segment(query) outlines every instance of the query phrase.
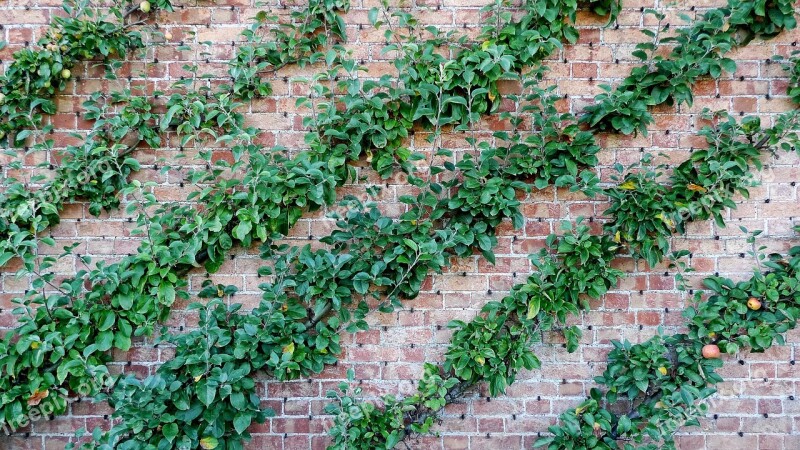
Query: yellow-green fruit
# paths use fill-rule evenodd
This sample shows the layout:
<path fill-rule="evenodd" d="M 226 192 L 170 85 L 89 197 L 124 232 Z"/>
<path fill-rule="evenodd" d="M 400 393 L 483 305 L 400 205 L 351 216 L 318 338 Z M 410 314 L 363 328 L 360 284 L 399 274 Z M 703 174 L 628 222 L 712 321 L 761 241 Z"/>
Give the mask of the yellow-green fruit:
<path fill-rule="evenodd" d="M 147 13 L 150 11 L 151 7 L 151 5 L 149 1 L 144 1 L 140 3 L 140 10 L 145 13 Z"/>
<path fill-rule="evenodd" d="M 165 40 L 171 40 L 173 38 L 173 34 L 171 32 L 167 31 L 164 35 Z"/>
<path fill-rule="evenodd" d="M 63 69 L 61 72 L 61 77 L 65 79 L 69 79 L 71 76 L 71 71 L 68 69 Z"/>
<path fill-rule="evenodd" d="M 4 103 L 5 99 L 5 94 L 1 93 L 0 94 L 0 105 L 2 105 Z"/>

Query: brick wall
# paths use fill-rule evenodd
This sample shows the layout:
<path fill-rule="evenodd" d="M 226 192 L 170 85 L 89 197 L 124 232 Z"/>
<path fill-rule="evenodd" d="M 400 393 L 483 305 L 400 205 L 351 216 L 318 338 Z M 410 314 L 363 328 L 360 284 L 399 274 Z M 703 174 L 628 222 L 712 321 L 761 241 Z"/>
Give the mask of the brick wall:
<path fill-rule="evenodd" d="M 322 413 L 326 390 L 334 388 L 351 366 L 367 395 L 411 393 L 426 361 L 440 361 L 449 339 L 448 320 L 471 318 L 488 299 L 500 297 L 531 270 L 526 255 L 541 248 L 545 235 L 558 231 L 559 221 L 584 216 L 602 220 L 605 203 L 547 188 L 524 198 L 525 229 L 514 231 L 509 223 L 501 229 L 495 267 L 478 256 L 452 261 L 451 272 L 429 278 L 423 294 L 392 314 L 370 314 L 370 331 L 344 336 L 345 351 L 339 364 L 314 378 L 285 383 L 262 380 L 259 387 L 264 402 L 278 413 L 264 425 L 253 426 L 250 449 L 323 449 L 329 420 Z M 486 389 L 476 390 L 463 402 L 449 406 L 437 436 L 410 441 L 413 449 L 527 449 L 562 411 L 581 402 L 601 371 L 611 339 L 645 340 L 660 327 L 678 328 L 687 297 L 675 289 L 674 273 L 619 258 L 617 265 L 627 273 L 621 284 L 576 320 L 585 334 L 578 352 L 568 354 L 555 335 L 538 347 L 543 369 L 522 374 L 504 397 L 488 399 Z M 709 412 L 701 427 L 683 430 L 679 440 L 681 449 L 800 449 L 800 378 L 800 366 L 794 364 L 800 333 L 789 333 L 786 346 L 777 346 L 763 354 L 743 353 L 726 359 L 720 393 L 711 399 Z M 767 42 L 755 41 L 732 53 L 740 68 L 732 76 L 695 85 L 696 104 L 689 108 L 660 107 L 648 137 L 599 136 L 602 179 L 608 180 L 614 163 L 636 163 L 643 151 L 668 154 L 675 163 L 684 160 L 692 146 L 703 144 L 696 136 L 702 108 L 723 109 L 736 113 L 770 115 L 790 108 L 785 96 L 786 79 L 778 65 L 766 62 L 772 54 L 790 54 L 800 34 L 797 30 Z M 800 214 L 795 183 L 800 177 L 800 165 L 795 154 L 765 160 L 761 186 L 729 213 L 727 229 L 705 222 L 691 224 L 685 237 L 673 239 L 676 247 L 692 250 L 693 283 L 709 273 L 740 277 L 749 272 L 754 261 L 742 255 L 750 249 L 738 225 L 765 230 L 764 245 L 779 251 L 799 242 L 790 229 Z M 585 12 L 578 15 L 581 39 L 549 61 L 549 82 L 557 84 L 564 108 L 578 112 L 600 91 L 599 85 L 621 79 L 636 63 L 631 55 L 634 45 L 645 38 L 637 29 L 655 26 L 653 17 L 643 17 L 642 8 L 659 8 L 676 25 L 681 12 L 693 16 L 703 9 L 723 3 L 717 0 L 685 1 L 625 0 L 618 27 L 602 28 L 603 20 Z M 175 13 L 158 13 L 156 22 L 173 33 L 172 43 L 147 53 L 148 83 L 161 90 L 186 73 L 182 65 L 195 59 L 193 52 L 176 50 L 181 40 L 200 50 L 198 42 L 211 41 L 209 60 L 200 64 L 200 72 L 223 74 L 240 33 L 257 11 L 268 8 L 285 16 L 287 4 L 269 0 L 263 9 L 250 0 L 177 1 Z M 75 253 L 109 261 L 136 250 L 138 243 L 122 210 L 92 218 L 84 204 L 73 204 L 62 212 L 62 223 L 52 230 L 58 248 L 79 241 Z M 312 72 L 291 67 L 274 74 L 274 95 L 246 106 L 249 123 L 265 130 L 264 144 L 299 148 L 304 133 L 294 99 L 304 91 L 291 77 Z M 71 405 L 70 415 L 39 421 L 11 437 L 0 437 L 0 449 L 61 449 L 77 428 L 109 427 L 110 408 L 85 401 Z M 0 38 L 10 43 L 0 54 L 4 66 L 26 41 L 35 42 L 58 9 L 61 0 L 1 0 L 0 5 Z M 141 59 L 125 65 L 119 81 L 102 80 L 100 71 L 86 65 L 72 72 L 82 79 L 59 97 L 54 137 L 59 145 L 76 140 L 68 134 L 90 128 L 76 113 L 86 94 L 101 89 L 115 89 L 143 80 L 126 76 L 143 68 Z M 138 150 L 134 155 L 146 167 L 135 177 L 160 183 L 154 193 L 163 200 L 183 200 L 192 186 L 179 186 L 189 158 L 176 160 L 176 145 L 165 148 Z M 391 72 L 390 61 L 381 60 L 382 32 L 368 28 L 367 12 L 378 0 L 355 0 L 346 18 L 353 56 L 368 62 L 371 76 Z M 421 0 L 393 5 L 410 8 L 422 23 L 477 31 L 483 0 Z M 233 299 L 254 307 L 260 298 L 256 270 L 262 263 L 255 248 L 232 250 L 230 259 L 212 279 L 218 283 L 237 285 L 242 292 Z M 129 354 L 115 354 L 116 370 L 147 375 L 172 354 L 143 340 Z M 0 269 L 0 327 L 14 326 L 10 300 L 29 287 L 29 279 L 16 279 L 14 262 Z M 297 243 L 316 240 L 332 228 L 323 212 L 307 216 L 297 224 L 289 237 Z M 388 211 L 399 210 L 397 199 L 407 189 L 403 177 L 395 177 L 385 185 L 381 199 Z M 195 323 L 183 304 L 174 310 L 168 325 L 178 331 Z M 75 255 L 61 260 L 57 270 L 69 276 L 82 266 Z M 32 168 L 50 155 L 29 155 L 23 177 L 40 172 Z M 444 146 L 467 147 L 462 135 L 447 135 Z M 190 275 L 192 291 L 197 292 L 206 275 L 198 270 Z M 490 119 L 481 124 L 481 134 L 487 138 L 500 124 Z M 419 151 L 427 148 L 424 132 L 417 132 L 411 145 Z M 363 193 L 365 184 L 341 188 L 342 193 Z M 7 156 L 0 156 L 4 176 L 10 175 Z M 175 167 L 164 172 L 162 158 Z M 380 180 L 372 174 L 366 184 Z"/>

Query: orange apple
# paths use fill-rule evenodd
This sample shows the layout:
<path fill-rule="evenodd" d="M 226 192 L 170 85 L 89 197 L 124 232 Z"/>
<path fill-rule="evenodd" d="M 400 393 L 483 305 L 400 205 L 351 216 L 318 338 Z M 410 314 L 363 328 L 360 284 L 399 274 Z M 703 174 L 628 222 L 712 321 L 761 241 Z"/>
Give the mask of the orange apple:
<path fill-rule="evenodd" d="M 716 359 L 720 358 L 721 353 L 718 346 L 714 344 L 707 344 L 702 349 L 702 354 L 704 358 L 709 359 Z"/>

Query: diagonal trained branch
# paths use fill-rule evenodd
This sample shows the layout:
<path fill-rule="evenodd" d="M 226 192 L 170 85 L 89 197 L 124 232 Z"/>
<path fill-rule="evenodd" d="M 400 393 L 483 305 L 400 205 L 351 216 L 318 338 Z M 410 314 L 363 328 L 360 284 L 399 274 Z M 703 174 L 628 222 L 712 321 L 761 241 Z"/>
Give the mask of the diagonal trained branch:
<path fill-rule="evenodd" d="M 110 349 L 128 350 L 133 337 L 150 335 L 166 316 L 175 300 L 189 298 L 182 275 L 201 264 L 211 273 L 217 270 L 234 244 L 249 246 L 256 240 L 265 241 L 284 235 L 305 211 L 318 209 L 334 202 L 336 186 L 345 182 L 353 170 L 347 166 L 369 150 L 363 144 L 369 135 L 378 136 L 393 128 L 387 121 L 376 127 L 373 117 L 385 117 L 372 100 L 365 109 L 343 108 L 354 120 L 344 120 L 359 130 L 349 129 L 348 141 L 334 135 L 330 126 L 343 116 L 331 102 L 315 122 L 306 122 L 322 132 L 309 133 L 307 143 L 310 149 L 288 159 L 280 148 L 268 153 L 252 142 L 236 143 L 231 151 L 248 157 L 203 173 L 196 171 L 186 181 L 210 185 L 187 199 L 205 205 L 200 212 L 184 204 L 159 205 L 146 184 L 136 182 L 122 191 L 123 196 L 138 192 L 144 207 L 153 213 L 138 215 L 139 231 L 147 230 L 149 238 L 143 242 L 136 254 L 110 265 L 100 264 L 62 282 L 60 292 L 50 295 L 33 292 L 20 302 L 21 325 L 3 340 L 0 363 L 13 362 L 0 382 L 7 393 L 2 407 L 14 417 L 24 417 L 29 399 L 45 391 L 59 401 L 54 413 L 63 412 L 74 385 L 90 385 L 89 396 L 102 388 L 95 380 L 97 374 L 105 374 Z M 461 170 L 474 180 L 452 207 L 464 214 L 460 220 L 468 220 L 476 203 L 486 194 L 503 207 L 495 212 L 490 209 L 479 213 L 489 221 L 466 222 L 484 254 L 491 254 L 493 234 L 485 235 L 501 220 L 496 214 L 514 211 L 518 202 L 513 196 L 513 186 L 503 187 L 500 178 L 485 186 L 481 180 L 492 173 L 492 164 L 482 161 L 480 166 L 465 160 Z M 339 72 L 353 73 L 361 68 L 343 56 L 341 47 L 333 45 L 328 51 L 311 54 L 309 62 L 325 61 L 327 69 L 317 83 L 324 97 L 331 92 Z M 567 166 L 523 167 L 517 171 L 530 177 L 558 175 L 561 181 L 578 176 L 578 165 L 593 160 L 596 149 L 592 141 L 583 137 L 575 144 L 588 151 L 577 151 Z M 559 24 L 553 28 L 574 38 L 574 28 L 562 22 L 575 14 L 573 9 L 556 4 L 543 15 L 529 3 L 524 21 L 505 25 L 509 33 L 518 27 L 537 27 L 540 22 Z M 497 47 L 493 52 L 509 52 L 495 65 L 502 69 L 518 46 L 533 39 L 542 44 L 525 59 L 532 64 L 559 47 L 550 37 L 535 38 L 514 32 L 503 38 L 515 45 Z M 347 89 L 341 102 L 364 101 L 363 88 Z M 355 83 L 377 90 L 377 85 L 352 77 L 338 82 L 340 88 Z M 45 359 L 56 367 L 56 377 L 40 372 Z M 456 255 L 471 252 L 470 240 L 455 246 Z M 222 174 L 245 170 L 242 179 L 229 179 Z M 523 144 L 503 151 L 514 154 L 529 147 Z M 556 135 L 584 136 L 576 128 Z M 406 135 L 414 120 L 414 112 L 406 111 L 413 118 L 404 125 Z M 36 285 L 54 280 L 52 275 L 46 274 Z M 472 55 L 484 55 L 482 46 L 475 46 Z M 493 70 L 490 84 L 496 82 L 499 70 Z M 475 89 L 466 90 L 474 95 L 488 95 Z M 60 317 L 58 321 L 49 321 L 51 313 Z M 460 101 L 454 96 L 448 102 L 456 105 Z M 431 89 L 422 78 L 418 85 Z M 384 145 L 380 140 L 372 143 L 379 148 Z M 140 206 L 131 203 L 131 213 Z"/>
<path fill-rule="evenodd" d="M 59 91 L 63 91 L 71 77 L 71 70 L 79 61 L 101 58 L 109 74 L 119 67 L 127 52 L 144 48 L 145 44 L 140 31 L 125 21 L 133 13 L 145 15 L 156 10 L 172 11 L 171 3 L 167 0 L 157 0 L 153 11 L 148 1 L 147 12 L 139 7 L 123 10 L 123 6 L 115 3 L 105 11 L 88 0 L 65 0 L 63 7 L 68 17 L 54 17 L 47 34 L 38 41 L 39 49 L 25 48 L 14 53 L 12 62 L 0 78 L 0 144 L 6 143 L 17 147 L 22 146 L 34 130 L 42 127 L 43 114 L 53 114 L 57 111 L 53 99 Z M 49 125 L 43 128 L 46 133 L 53 127 Z M 134 24 L 142 25 L 143 21 Z"/>
<path fill-rule="evenodd" d="M 548 237 L 548 245 L 558 256 L 550 256 L 545 250 L 534 263 L 538 270 L 525 284 L 515 286 L 511 294 L 500 302 L 489 302 L 474 320 L 468 323 L 453 321 L 450 326 L 456 329 L 442 367 L 427 365 L 417 394 L 402 400 L 389 396 L 383 398 L 383 408 L 360 401 L 350 393 L 346 383 L 339 387 L 343 393 L 329 392 L 337 401 L 326 409 L 334 415 L 334 424 L 329 433 L 333 439 L 332 449 L 355 448 L 391 448 L 416 433 L 429 433 L 444 405 L 455 400 L 454 392 L 465 393 L 465 386 L 486 381 L 491 395 L 503 393 L 507 385 L 514 382 L 518 370 L 539 368 L 539 363 L 529 346 L 538 341 L 533 330 L 550 329 L 556 323 L 564 323 L 567 316 L 578 312 L 581 296 L 600 297 L 622 274 L 609 268 L 621 243 L 630 244 L 631 238 L 620 239 L 619 224 L 655 217 L 661 222 L 672 216 L 668 209 L 650 201 L 617 203 L 612 195 L 612 206 L 606 213 L 612 217 L 600 237 L 588 235 L 588 228 L 579 224 L 576 235 L 562 237 L 554 247 L 557 236 Z M 675 170 L 673 189 L 678 192 L 688 186 L 705 184 L 707 197 L 688 197 L 682 205 L 671 205 L 677 215 L 680 206 L 692 212 L 685 221 L 719 217 L 723 208 L 731 204 L 733 195 L 747 191 L 749 181 L 740 179 L 752 171 L 752 166 L 760 167 L 759 153 L 780 149 L 792 151 L 799 142 L 798 110 L 779 115 L 773 128 L 761 129 L 758 120 L 747 118 L 740 124 L 724 115 L 716 127 L 707 127 L 701 134 L 725 139 L 709 139 L 710 148 Z M 650 389 L 639 375 L 622 377 L 612 371 L 604 378 L 607 385 L 621 384 L 608 394 L 610 403 L 620 394 L 640 390 L 645 395 L 636 402 L 637 410 L 653 406 L 653 399 L 664 398 L 663 387 Z M 586 413 L 589 429 L 573 426 L 571 421 L 552 429 L 563 437 L 554 448 L 571 448 L 583 439 L 599 442 L 594 435 L 609 428 L 603 421 L 609 413 L 598 416 Z M 653 352 L 638 356 L 663 376 L 669 375 L 670 360 L 685 363 L 688 343 L 667 341 Z M 686 391 L 671 396 L 697 399 L 711 394 L 690 388 L 700 372 L 715 381 L 705 362 L 695 373 L 681 369 L 676 386 L 687 385 Z M 732 181 L 723 174 L 721 181 L 703 171 L 704 166 L 720 165 L 732 169 L 725 159 L 729 152 L 740 157 L 739 181 Z M 621 430 L 637 434 L 639 440 L 658 426 L 643 419 L 640 426 L 631 426 L 629 422 L 645 416 L 643 412 L 634 412 L 621 421 Z M 643 187 L 627 178 L 615 190 L 641 194 L 666 187 Z M 756 348 L 762 348 L 789 325 L 782 324 L 758 340 Z M 754 339 L 734 331 L 729 342 L 731 352 L 744 340 L 751 346 Z M 575 348 L 581 331 L 574 327 L 564 331 L 569 347 Z M 680 227 L 670 226 L 650 235 L 652 239 L 663 239 Z M 576 414 L 598 406 L 594 392 L 592 398 L 576 410 Z M 667 440 L 677 427 L 661 426 L 659 436 Z M 636 204 L 641 210 L 620 209 L 622 204 Z M 629 361 L 624 361 L 617 370 L 633 370 Z M 793 263 L 774 262 L 769 267 L 791 267 Z M 630 344 L 615 344 L 620 351 L 630 350 Z M 743 315 L 746 308 L 742 302 L 734 309 Z M 731 329 L 715 325 L 715 334 Z M 681 408 L 684 419 L 691 413 Z M 576 258 L 575 251 L 588 253 Z M 612 434 L 611 441 L 622 435 Z"/>
<path fill-rule="evenodd" d="M 733 49 L 747 44 L 755 37 L 770 39 L 785 30 L 796 28 L 795 6 L 792 0 L 776 0 L 766 5 L 761 2 L 729 0 L 727 7 L 711 9 L 685 27 L 676 29 L 674 35 L 662 38 L 657 33 L 669 30 L 671 24 L 659 25 L 658 32 L 647 30 L 642 32 L 656 41 L 639 44 L 633 55 L 648 64 L 635 68 L 615 89 L 608 85 L 602 85 L 604 92 L 595 97 L 595 104 L 587 107 L 581 121 L 596 130 L 626 134 L 647 133 L 647 126 L 654 122 L 653 116 L 648 112 L 649 107 L 663 104 L 679 106 L 683 104 L 691 106 L 693 102 L 691 87 L 698 79 L 710 77 L 717 80 L 723 72 L 733 73 L 737 67 L 735 61 L 724 56 Z M 675 45 L 668 57 L 657 56 L 656 50 L 662 45 Z M 651 11 L 661 22 L 665 16 L 655 11 Z M 686 22 L 691 20 L 687 17 L 682 17 Z"/>
<path fill-rule="evenodd" d="M 743 350 L 761 352 L 776 344 L 784 344 L 783 333 L 794 328 L 800 313 L 797 304 L 800 294 L 797 290 L 800 265 L 800 247 L 795 246 L 785 255 L 753 255 L 770 269 L 767 273 L 756 271 L 750 279 L 738 282 L 717 276 L 706 278 L 705 285 L 710 294 L 704 301 L 702 292 L 695 294 L 695 304 L 683 312 L 688 328 L 686 332 L 672 335 L 660 334 L 642 343 L 614 342 L 614 349 L 608 356 L 608 365 L 603 375 L 596 379 L 600 386 L 591 390 L 590 398 L 574 409 L 560 415 L 561 425 L 550 427 L 553 436 L 540 439 L 535 446 L 556 450 L 594 442 L 594 448 L 617 448 L 619 441 L 625 442 L 625 448 L 659 448 L 674 446 L 673 435 L 680 426 L 699 425 L 698 418 L 705 414 L 707 406 L 696 403 L 711 396 L 716 392 L 714 386 L 724 380 L 715 371 L 721 367 L 720 348 L 730 354 Z"/>
<path fill-rule="evenodd" d="M 90 202 L 90 213 L 97 215 L 101 209 L 109 210 L 118 206 L 120 190 L 126 185 L 129 175 L 138 169 L 139 165 L 135 159 L 125 157 L 136 149 L 138 142 L 130 142 L 127 135 L 133 128 L 138 134 L 138 141 L 145 140 L 152 148 L 160 145 L 159 131 L 176 131 L 181 140 L 181 148 L 202 135 L 224 142 L 230 142 L 236 136 L 254 135 L 254 130 L 244 130 L 243 117 L 237 110 L 242 106 L 240 101 L 271 94 L 271 84 L 267 81 L 250 79 L 263 70 L 267 62 L 260 62 L 265 47 L 274 49 L 265 58 L 281 67 L 290 64 L 307 64 L 327 38 L 327 34 L 319 32 L 339 9 L 347 10 L 347 5 L 336 4 L 331 11 L 325 10 L 322 3 L 314 2 L 308 8 L 292 14 L 295 20 L 304 19 L 305 26 L 297 28 L 292 24 L 285 24 L 273 33 L 275 40 L 268 43 L 257 41 L 253 32 L 267 23 L 267 16 L 259 14 L 255 25 L 245 33 L 249 43 L 238 48 L 236 56 L 229 62 L 229 74 L 233 81 L 231 85 L 223 85 L 215 92 L 196 88 L 197 76 L 174 83 L 173 91 L 180 92 L 169 96 L 165 104 L 166 114 L 155 114 L 153 102 L 144 97 L 134 98 L 126 91 L 110 94 L 113 103 L 125 105 L 123 110 L 111 119 L 98 110 L 97 101 L 107 96 L 97 93 L 84 106 L 87 110 L 86 118 L 95 120 L 94 128 L 81 146 L 69 146 L 66 150 L 63 163 L 56 171 L 54 179 L 38 190 L 30 191 L 24 183 L 12 179 L 5 182 L 6 190 L 0 198 L 0 267 L 16 256 L 30 267 L 37 245 L 37 235 L 58 223 L 58 215 L 65 201 L 84 200 Z M 104 41 L 101 31 L 109 27 L 100 26 L 86 30 L 87 26 L 68 25 L 72 32 L 79 28 L 83 39 L 100 42 Z M 32 151 L 52 150 L 53 140 L 46 140 L 34 145 Z M 280 47 L 292 57 L 283 57 L 276 47 Z M 129 8 L 124 16 L 138 10 L 139 6 Z M 12 66 L 7 76 L 12 77 L 14 73 Z M 1 96 L 0 105 L 9 97 Z M 73 13 L 80 16 L 84 8 Z M 155 92 L 153 96 L 157 98 L 163 93 Z M 237 161 L 242 154 L 234 154 Z"/>

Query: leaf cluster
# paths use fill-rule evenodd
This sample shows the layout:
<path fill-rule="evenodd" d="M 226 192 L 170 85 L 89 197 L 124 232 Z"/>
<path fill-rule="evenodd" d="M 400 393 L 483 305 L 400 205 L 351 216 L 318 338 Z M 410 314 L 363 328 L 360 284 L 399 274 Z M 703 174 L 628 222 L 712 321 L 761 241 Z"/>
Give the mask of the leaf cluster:
<path fill-rule="evenodd" d="M 107 10 L 94 5 L 88 0 L 66 0 L 63 6 L 67 17 L 55 16 L 46 33 L 37 43 L 39 48 L 27 47 L 14 53 L 13 60 L 0 78 L 0 140 L 16 146 L 22 146 L 33 130 L 41 127 L 43 114 L 55 114 L 56 106 L 53 97 L 59 92 L 64 90 L 71 77 L 71 69 L 80 61 L 98 58 L 102 60 L 110 77 L 129 51 L 144 48 L 142 36 L 126 19 L 130 13 L 125 10 L 124 5 L 112 4 Z M 161 0 L 156 6 L 171 11 L 171 4 Z"/>
<path fill-rule="evenodd" d="M 796 151 L 798 140 L 797 130 L 800 126 L 800 117 L 795 110 L 778 116 L 773 127 L 764 129 L 758 117 L 747 117 L 739 121 L 723 112 L 705 117 L 715 120 L 698 133 L 704 137 L 708 145 L 705 149 L 694 149 L 688 159 L 673 169 L 666 184 L 662 183 L 667 168 L 665 165 L 628 172 L 621 179 L 617 178 L 618 184 L 604 191 L 612 203 L 605 213 L 612 219 L 605 226 L 606 232 L 615 237 L 616 241 L 627 245 L 635 257 L 643 259 L 652 267 L 659 263 L 669 251 L 669 238 L 674 232 L 683 233 L 687 222 L 714 219 L 718 226 L 724 226 L 725 209 L 737 207 L 734 201 L 737 195 L 748 197 L 750 188 L 756 184 L 753 174 L 762 167 L 761 158 L 762 154 L 780 151 Z M 649 165 L 650 159 L 645 157 L 644 164 Z"/>
<path fill-rule="evenodd" d="M 723 72 L 734 73 L 737 64 L 731 59 L 723 56 L 734 48 L 745 44 L 755 37 L 769 38 L 784 30 L 792 30 L 796 25 L 792 1 L 781 0 L 768 2 L 743 2 L 736 0 L 729 0 L 728 7 L 711 9 L 692 22 L 689 17 L 682 17 L 690 25 L 677 29 L 669 36 L 670 24 L 660 25 L 666 16 L 655 11 L 649 11 L 659 19 L 658 31 L 641 30 L 651 41 L 639 44 L 632 54 L 646 64 L 635 68 L 615 89 L 608 85 L 601 85 L 604 92 L 596 97 L 596 103 L 587 107 L 581 121 L 596 130 L 616 132 L 626 134 L 647 133 L 647 126 L 655 122 L 648 108 L 663 104 L 678 106 L 684 104 L 691 106 L 693 102 L 691 87 L 698 79 L 709 77 L 717 80 Z M 655 51 L 663 45 L 669 45 L 674 48 L 668 56 L 661 56 Z"/>

